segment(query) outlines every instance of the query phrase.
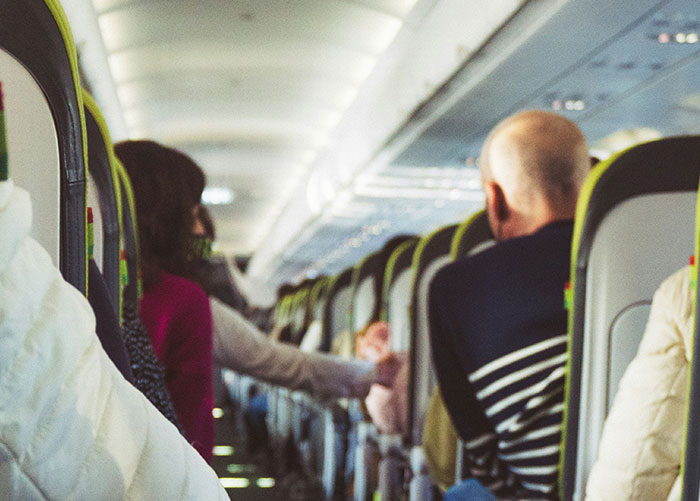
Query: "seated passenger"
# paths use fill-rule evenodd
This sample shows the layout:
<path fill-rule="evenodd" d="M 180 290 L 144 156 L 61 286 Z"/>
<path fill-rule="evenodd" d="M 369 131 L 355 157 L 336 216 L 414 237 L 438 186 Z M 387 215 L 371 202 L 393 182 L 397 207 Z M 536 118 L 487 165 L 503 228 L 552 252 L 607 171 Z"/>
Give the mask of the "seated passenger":
<path fill-rule="evenodd" d="M 598 457 L 592 468 L 586 490 L 586 498 L 593 500 L 653 500 L 678 499 L 680 464 L 682 458 L 686 412 L 688 373 L 692 351 L 693 323 L 693 292 L 691 286 L 691 269 L 687 266 L 669 277 L 655 293 L 648 322 L 637 354 L 626 370 L 606 421 L 598 451 Z"/>
<path fill-rule="evenodd" d="M 178 418 L 183 427 L 185 436 L 208 462 L 211 458 L 214 441 L 212 362 L 212 321 L 208 298 L 199 285 L 193 281 L 195 274 L 192 252 L 194 248 L 193 229 L 205 182 L 203 171 L 185 154 L 150 141 L 126 141 L 115 145 L 115 152 L 123 164 L 131 180 L 136 206 L 144 292 L 140 305 L 141 317 L 150 337 L 155 352 L 165 369 L 165 379 Z"/>
<path fill-rule="evenodd" d="M 442 269 L 432 281 L 429 298 L 429 311 L 432 353 L 441 393 L 455 428 L 466 444 L 466 460 L 468 472 L 498 497 L 556 497 L 555 488 L 563 405 L 567 320 L 562 296 L 569 273 L 570 250 L 576 202 L 579 190 L 590 168 L 586 141 L 576 125 L 560 115 L 542 111 L 526 111 L 507 118 L 495 127 L 484 144 L 480 165 L 490 227 L 498 243 L 478 254 L 458 260 Z"/>
<path fill-rule="evenodd" d="M 29 236 L 32 215 L 28 193 L 3 180 L 0 185 L 0 353 L 0 497 L 7 499 L 228 499 L 216 476 L 197 453 L 141 393 L 125 380 L 103 350 L 95 333 L 95 319 L 87 300 L 63 279 L 46 252 Z"/>

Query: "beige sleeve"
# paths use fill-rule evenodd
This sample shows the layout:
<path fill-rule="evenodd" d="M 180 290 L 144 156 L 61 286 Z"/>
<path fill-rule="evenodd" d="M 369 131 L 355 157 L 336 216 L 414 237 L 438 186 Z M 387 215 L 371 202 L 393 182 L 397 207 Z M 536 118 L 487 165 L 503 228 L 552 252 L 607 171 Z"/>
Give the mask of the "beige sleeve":
<path fill-rule="evenodd" d="M 239 313 L 215 298 L 210 298 L 213 322 L 214 338 L 213 354 L 216 362 L 239 373 L 251 376 L 266 382 L 297 390 L 311 391 L 321 396 L 332 397 L 365 397 L 376 379 L 375 365 L 370 362 L 358 360 L 344 360 L 336 356 L 320 353 L 305 353 L 295 346 L 274 341 L 259 330 Z"/>
<path fill-rule="evenodd" d="M 638 353 L 625 372 L 604 427 L 597 458 L 588 480 L 585 497 L 590 500 L 653 500 L 666 499 L 679 473 L 685 417 L 685 405 L 687 386 L 688 350 L 692 328 L 692 300 L 690 286 L 690 270 L 686 267 L 668 278 L 654 294 L 650 315 Z"/>

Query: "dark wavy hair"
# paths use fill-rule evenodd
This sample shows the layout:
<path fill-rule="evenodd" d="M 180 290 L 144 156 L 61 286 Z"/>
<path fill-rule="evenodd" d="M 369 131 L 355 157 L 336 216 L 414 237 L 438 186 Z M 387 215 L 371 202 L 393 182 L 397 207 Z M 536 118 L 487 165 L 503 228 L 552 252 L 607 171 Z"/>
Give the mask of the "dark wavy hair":
<path fill-rule="evenodd" d="M 148 288 L 160 280 L 161 272 L 166 272 L 192 279 L 195 271 L 191 259 L 193 244 L 192 230 L 194 221 L 193 209 L 199 204 L 205 184 L 204 172 L 190 157 L 179 151 L 152 141 L 122 141 L 115 145 L 115 152 L 127 171 L 133 187 L 139 231 L 142 271 L 144 287 Z"/>

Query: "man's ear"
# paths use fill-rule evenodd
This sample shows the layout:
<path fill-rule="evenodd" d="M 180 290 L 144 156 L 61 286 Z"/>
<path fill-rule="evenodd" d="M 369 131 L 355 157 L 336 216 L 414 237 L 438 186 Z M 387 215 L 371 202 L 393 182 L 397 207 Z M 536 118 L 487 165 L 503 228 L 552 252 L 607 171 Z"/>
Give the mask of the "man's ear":
<path fill-rule="evenodd" d="M 510 210 L 504 193 L 500 185 L 493 181 L 489 181 L 484 184 L 484 188 L 487 208 L 490 217 L 493 218 L 494 222 L 502 223 L 508 219 Z"/>

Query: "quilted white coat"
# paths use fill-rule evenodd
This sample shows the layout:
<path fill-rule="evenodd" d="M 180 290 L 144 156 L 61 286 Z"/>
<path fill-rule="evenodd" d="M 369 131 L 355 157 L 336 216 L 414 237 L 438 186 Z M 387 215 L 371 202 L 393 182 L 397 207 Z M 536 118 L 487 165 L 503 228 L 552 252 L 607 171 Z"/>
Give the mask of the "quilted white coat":
<path fill-rule="evenodd" d="M 31 207 L 28 194 L 7 181 L 0 183 L 0 498 L 23 500 L 184 499 L 221 500 L 228 499 L 214 473 L 197 453 L 142 395 L 121 376 L 102 349 L 95 332 L 95 321 L 88 303 L 80 293 L 64 281 L 48 255 L 35 241 L 28 237 L 31 223 Z"/>
<path fill-rule="evenodd" d="M 677 499 L 679 492 L 678 478 L 683 445 L 692 323 L 692 297 L 690 285 L 690 270 L 687 266 L 669 277 L 655 293 L 647 326 L 638 352 L 626 371 L 605 424 L 597 458 L 588 480 L 586 496 L 588 500 L 651 500 Z"/>

